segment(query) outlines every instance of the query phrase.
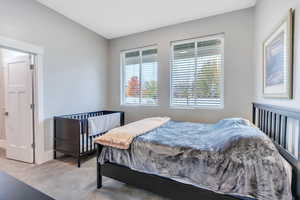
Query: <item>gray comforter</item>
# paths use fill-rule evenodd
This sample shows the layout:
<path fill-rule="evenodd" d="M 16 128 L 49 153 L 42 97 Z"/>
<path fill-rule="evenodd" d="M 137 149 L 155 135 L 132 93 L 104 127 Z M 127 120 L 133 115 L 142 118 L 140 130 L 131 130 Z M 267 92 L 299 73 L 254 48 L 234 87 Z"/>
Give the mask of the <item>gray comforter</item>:
<path fill-rule="evenodd" d="M 270 139 L 263 133 L 256 128 L 250 126 L 248 122 L 242 119 L 226 119 L 214 124 L 207 124 L 170 121 L 166 124 L 143 135 L 136 137 L 129 150 L 122 150 L 110 147 L 104 147 L 98 161 L 102 164 L 108 162 L 120 164 L 141 172 L 154 174 L 199 187 L 223 194 L 236 195 L 243 197 L 248 197 L 261 200 L 292 200 L 288 174 L 281 157 Z"/>

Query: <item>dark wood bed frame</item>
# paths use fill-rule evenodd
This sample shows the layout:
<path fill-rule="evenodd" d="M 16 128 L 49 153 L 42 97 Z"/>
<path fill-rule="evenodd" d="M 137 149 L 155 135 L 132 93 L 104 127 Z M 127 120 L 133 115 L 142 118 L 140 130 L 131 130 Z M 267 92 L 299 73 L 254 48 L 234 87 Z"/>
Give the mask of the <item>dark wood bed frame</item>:
<path fill-rule="evenodd" d="M 218 194 L 213 192 L 190 185 L 181 183 L 167 178 L 145 173 L 138 172 L 127 167 L 112 163 L 107 163 L 100 165 L 97 161 L 97 188 L 102 188 L 102 176 L 106 176 L 130 185 L 153 192 L 162 196 L 177 200 L 187 199 L 192 200 L 227 200 L 248 199 L 246 198 L 236 197 Z M 287 119 L 290 118 L 300 120 L 300 111 L 276 106 L 254 103 L 253 104 L 253 123 L 271 138 L 281 155 L 289 162 L 293 169 L 292 186 L 292 192 L 295 200 L 300 200 L 300 161 L 287 151 Z M 102 145 L 97 144 L 97 159 L 102 152 Z M 300 145 L 300 132 L 299 135 L 299 147 Z M 298 151 L 300 153 L 299 148 Z"/>

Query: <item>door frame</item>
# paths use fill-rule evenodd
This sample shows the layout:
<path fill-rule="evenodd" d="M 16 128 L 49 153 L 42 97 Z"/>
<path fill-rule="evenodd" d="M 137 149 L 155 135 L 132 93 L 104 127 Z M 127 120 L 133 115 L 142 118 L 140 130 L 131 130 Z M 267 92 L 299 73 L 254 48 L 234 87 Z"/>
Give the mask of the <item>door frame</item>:
<path fill-rule="evenodd" d="M 44 103 L 43 88 L 44 84 L 43 79 L 43 66 L 44 48 L 39 46 L 24 42 L 4 37 L 0 35 L 0 47 L 4 48 L 23 52 L 35 55 L 35 68 L 33 72 L 34 88 L 34 102 L 35 106 L 34 113 L 34 136 L 35 150 L 34 148 L 35 154 L 35 164 L 41 164 L 47 161 L 52 159 L 53 150 L 49 152 L 45 151 L 45 136 L 44 125 L 45 121 L 44 110 Z"/>

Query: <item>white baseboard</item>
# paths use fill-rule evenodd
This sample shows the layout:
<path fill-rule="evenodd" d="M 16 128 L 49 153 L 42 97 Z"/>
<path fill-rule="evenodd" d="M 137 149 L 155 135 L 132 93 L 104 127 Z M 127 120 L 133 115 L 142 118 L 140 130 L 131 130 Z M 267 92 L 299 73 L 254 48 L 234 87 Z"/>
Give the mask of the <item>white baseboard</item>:
<path fill-rule="evenodd" d="M 44 152 L 42 158 L 36 160 L 36 164 L 42 164 L 49 161 L 53 160 L 53 150 L 48 151 Z"/>
<path fill-rule="evenodd" d="M 0 148 L 2 148 L 6 149 L 6 140 L 1 140 L 0 138 Z"/>

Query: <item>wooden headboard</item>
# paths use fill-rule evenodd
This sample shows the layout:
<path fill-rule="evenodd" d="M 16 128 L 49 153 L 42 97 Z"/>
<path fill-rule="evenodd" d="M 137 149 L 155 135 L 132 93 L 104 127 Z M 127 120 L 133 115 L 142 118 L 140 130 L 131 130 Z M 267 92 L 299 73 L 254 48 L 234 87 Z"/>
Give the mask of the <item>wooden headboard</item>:
<path fill-rule="evenodd" d="M 253 123 L 262 131 L 271 138 L 281 155 L 289 162 L 293 169 L 292 185 L 292 189 L 293 195 L 296 200 L 300 200 L 300 136 L 300 110 L 298 110 L 276 106 L 256 103 L 253 103 Z"/>

